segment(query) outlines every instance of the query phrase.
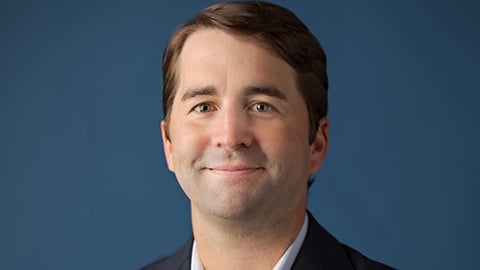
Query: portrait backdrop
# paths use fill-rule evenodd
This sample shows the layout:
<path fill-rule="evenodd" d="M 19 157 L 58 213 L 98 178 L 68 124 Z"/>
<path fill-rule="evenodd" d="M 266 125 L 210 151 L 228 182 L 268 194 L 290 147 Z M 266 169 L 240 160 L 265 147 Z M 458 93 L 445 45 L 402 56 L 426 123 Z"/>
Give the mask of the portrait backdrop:
<path fill-rule="evenodd" d="M 0 2 L 0 269 L 135 269 L 161 256 L 169 255 L 188 238 L 191 232 L 189 202 L 178 185 L 174 175 L 168 171 L 163 154 L 159 124 L 163 116 L 161 105 L 162 78 L 161 71 L 162 50 L 168 38 L 177 26 L 215 1 L 152 1 L 45 1 L 21 0 Z M 328 55 L 330 142 L 326 160 L 316 175 L 316 181 L 309 191 L 308 207 L 320 223 L 340 240 L 372 258 L 401 269 L 480 269 L 480 262 L 477 257 L 480 225 L 479 120 L 480 6 L 477 1 L 414 0 L 400 1 L 367 0 L 273 1 L 294 11 L 320 41 Z"/>

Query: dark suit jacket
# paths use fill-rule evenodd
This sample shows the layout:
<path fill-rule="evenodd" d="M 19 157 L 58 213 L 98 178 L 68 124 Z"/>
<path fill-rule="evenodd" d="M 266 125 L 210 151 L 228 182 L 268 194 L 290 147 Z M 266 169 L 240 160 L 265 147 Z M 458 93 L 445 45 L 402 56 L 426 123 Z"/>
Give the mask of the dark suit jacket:
<path fill-rule="evenodd" d="M 393 269 L 385 265 L 371 260 L 366 257 L 357 251 L 347 246 L 340 243 L 319 224 L 309 212 L 309 224 L 307 234 L 291 270 L 348 270 L 352 269 L 363 270 L 374 270 Z M 193 245 L 193 237 L 191 237 L 186 244 L 172 255 L 152 263 L 140 269 L 142 270 L 190 270 L 192 245 Z"/>

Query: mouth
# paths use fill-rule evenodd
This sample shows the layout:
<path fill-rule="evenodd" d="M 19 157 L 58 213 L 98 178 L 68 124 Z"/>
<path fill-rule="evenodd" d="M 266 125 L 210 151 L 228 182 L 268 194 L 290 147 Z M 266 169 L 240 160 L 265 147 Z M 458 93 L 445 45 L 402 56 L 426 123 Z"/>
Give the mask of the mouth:
<path fill-rule="evenodd" d="M 264 168 L 260 167 L 248 166 L 220 166 L 218 167 L 206 167 L 205 169 L 210 172 L 214 174 L 235 178 L 236 177 L 241 177 L 250 175 L 264 169 Z"/>

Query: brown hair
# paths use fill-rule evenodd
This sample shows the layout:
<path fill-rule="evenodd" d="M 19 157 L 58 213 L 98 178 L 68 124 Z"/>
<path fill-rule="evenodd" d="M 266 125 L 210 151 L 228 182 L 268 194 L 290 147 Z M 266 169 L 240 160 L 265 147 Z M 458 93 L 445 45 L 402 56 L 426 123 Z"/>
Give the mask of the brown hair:
<path fill-rule="evenodd" d="M 171 108 L 175 94 L 177 82 L 177 62 L 186 40 L 192 33 L 201 28 L 217 28 L 232 33 L 248 37 L 267 45 L 275 53 L 295 69 L 297 76 L 297 86 L 303 97 L 307 106 L 310 127 L 309 142 L 312 143 L 318 129 L 319 120 L 327 114 L 327 98 L 328 80 L 326 72 L 326 56 L 317 39 L 312 35 L 307 27 L 289 10 L 275 4 L 261 1 L 248 1 L 244 2 L 229 2 L 216 4 L 207 8 L 183 25 L 176 31 L 167 44 L 164 52 L 162 68 L 163 72 L 163 102 L 164 118 L 168 126 Z"/>

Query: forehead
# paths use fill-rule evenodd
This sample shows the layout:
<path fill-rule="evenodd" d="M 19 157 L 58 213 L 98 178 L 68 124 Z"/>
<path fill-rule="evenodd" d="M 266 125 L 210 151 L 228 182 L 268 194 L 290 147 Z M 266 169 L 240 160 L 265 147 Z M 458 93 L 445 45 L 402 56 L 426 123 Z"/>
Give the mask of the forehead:
<path fill-rule="evenodd" d="M 279 57 L 270 49 L 268 45 L 255 39 L 217 29 L 206 28 L 198 30 L 190 35 L 187 39 L 180 54 L 177 65 L 179 83 L 178 88 L 180 90 L 192 83 L 217 83 L 226 82 L 230 79 L 234 79 L 233 81 L 239 83 L 246 80 L 251 83 L 274 84 L 281 84 L 277 87 L 288 88 L 295 88 L 296 74 L 295 70 L 285 61 Z"/>
<path fill-rule="evenodd" d="M 274 51 L 269 44 L 265 41 L 255 37 L 230 31 L 212 27 L 200 27 L 191 33 L 186 39 L 182 50 L 179 54 L 184 55 L 189 53 L 187 52 L 193 51 L 197 52 L 203 49 L 215 47 L 217 49 L 220 47 L 228 47 L 234 50 L 240 48 L 247 48 L 249 47 L 253 49 L 261 48 L 273 56 L 275 56 Z"/>

